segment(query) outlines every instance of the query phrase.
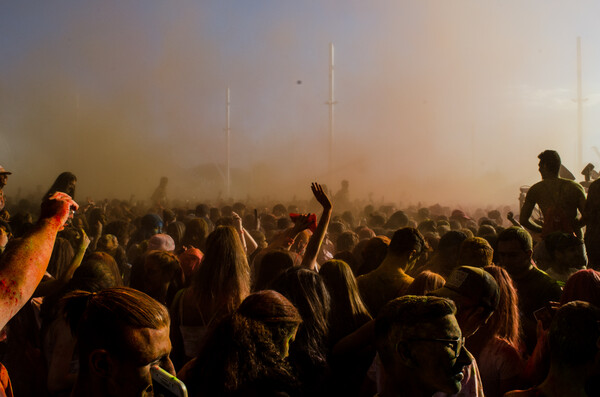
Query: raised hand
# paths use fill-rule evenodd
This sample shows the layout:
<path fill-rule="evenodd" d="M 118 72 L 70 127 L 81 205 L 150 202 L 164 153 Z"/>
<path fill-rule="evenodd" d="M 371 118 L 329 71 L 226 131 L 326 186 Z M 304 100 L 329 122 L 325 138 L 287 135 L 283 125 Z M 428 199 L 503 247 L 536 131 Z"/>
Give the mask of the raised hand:
<path fill-rule="evenodd" d="M 332 204 L 330 200 L 326 194 L 323 190 L 321 185 L 319 183 L 313 182 L 311 185 L 311 189 L 315 198 L 321 205 L 324 209 L 330 209 L 332 208 Z"/>
<path fill-rule="evenodd" d="M 73 214 L 79 207 L 77 203 L 67 194 L 62 192 L 55 192 L 51 197 L 43 201 L 40 219 L 49 219 L 58 226 L 59 230 L 63 230 L 62 229 L 69 218 L 72 218 Z"/>
<path fill-rule="evenodd" d="M 233 221 L 233 225 L 236 230 L 241 232 L 243 230 L 242 219 L 236 212 L 232 212 L 231 214 Z"/>
<path fill-rule="evenodd" d="M 295 219 L 293 219 L 294 223 L 294 227 L 293 228 L 296 233 L 296 234 L 310 227 L 311 222 L 309 218 L 311 214 L 299 214 Z"/>
<path fill-rule="evenodd" d="M 79 247 L 81 250 L 85 251 L 90 244 L 91 240 L 90 239 L 83 228 L 81 228 L 77 230 L 79 230 L 80 236 L 78 239 Z"/>

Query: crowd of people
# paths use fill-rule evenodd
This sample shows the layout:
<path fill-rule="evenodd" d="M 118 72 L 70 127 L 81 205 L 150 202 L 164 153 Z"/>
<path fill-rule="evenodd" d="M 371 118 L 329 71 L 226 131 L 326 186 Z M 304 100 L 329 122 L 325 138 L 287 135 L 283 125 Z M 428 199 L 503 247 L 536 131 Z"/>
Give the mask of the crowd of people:
<path fill-rule="evenodd" d="M 11 173 L 0 165 L 0 396 L 159 396 L 157 376 L 161 369 L 181 380 L 190 396 L 550 396 L 600 396 L 600 214 L 600 182 L 593 182 L 587 191 L 578 183 L 558 177 L 561 164 L 559 153 L 548 149 L 538 156 L 542 180 L 530 188 L 517 220 L 503 209 L 471 212 L 439 206 L 398 208 L 370 204 L 359 208 L 351 198 L 347 180 L 334 196 L 318 183 L 311 184 L 312 200 L 299 203 L 257 205 L 247 202 L 181 205 L 168 197 L 168 178 L 163 178 L 147 204 L 114 199 L 76 204 L 77 177 L 69 171 L 59 175 L 39 204 L 4 196 L 3 190 Z"/>

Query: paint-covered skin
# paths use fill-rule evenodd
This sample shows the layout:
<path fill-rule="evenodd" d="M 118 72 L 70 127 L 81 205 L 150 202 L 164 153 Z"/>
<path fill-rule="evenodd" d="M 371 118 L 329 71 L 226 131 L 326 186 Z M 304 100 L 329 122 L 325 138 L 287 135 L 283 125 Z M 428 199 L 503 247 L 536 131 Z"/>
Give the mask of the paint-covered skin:
<path fill-rule="evenodd" d="M 62 229 L 74 210 L 79 206 L 65 193 L 57 192 L 50 198 L 52 202 L 47 206 L 45 215 L 22 239 L 7 250 L 0 260 L 0 330 L 12 318 L 31 296 L 45 273 L 53 248 L 57 233 Z"/>

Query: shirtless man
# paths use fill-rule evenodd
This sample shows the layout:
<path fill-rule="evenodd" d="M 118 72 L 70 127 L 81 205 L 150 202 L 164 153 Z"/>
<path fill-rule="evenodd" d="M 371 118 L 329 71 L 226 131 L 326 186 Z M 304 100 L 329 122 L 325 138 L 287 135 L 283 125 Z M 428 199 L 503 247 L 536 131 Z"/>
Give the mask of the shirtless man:
<path fill-rule="evenodd" d="M 543 237 L 552 232 L 557 231 L 568 233 L 575 233 L 578 237 L 582 237 L 581 229 L 583 225 L 582 219 L 577 217 L 577 211 L 583 214 L 586 200 L 584 189 L 579 183 L 558 177 L 561 164 L 560 155 L 554 150 L 546 150 L 539 155 L 539 171 L 543 180 L 535 184 L 528 190 L 520 215 L 520 223 L 526 228 L 534 232 L 541 233 Z M 530 219 L 534 208 L 537 203 L 542 212 L 544 220 L 543 224 L 538 224 Z"/>

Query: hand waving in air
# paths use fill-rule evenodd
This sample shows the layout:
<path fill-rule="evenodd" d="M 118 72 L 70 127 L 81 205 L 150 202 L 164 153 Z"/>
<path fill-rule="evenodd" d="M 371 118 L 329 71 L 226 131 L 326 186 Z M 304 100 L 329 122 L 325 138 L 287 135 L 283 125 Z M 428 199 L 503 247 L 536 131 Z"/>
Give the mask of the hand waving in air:
<path fill-rule="evenodd" d="M 329 198 L 323 190 L 322 186 L 318 183 L 314 182 L 311 185 L 311 189 L 315 198 L 324 209 L 330 209 L 332 208 L 332 204 Z"/>
<path fill-rule="evenodd" d="M 332 204 L 330 200 L 323 190 L 322 186 L 315 182 L 311 184 L 311 189 L 316 200 L 320 203 L 323 208 L 323 212 L 316 229 L 310 239 L 307 245 L 301 266 L 313 270 L 318 271 L 318 266 L 316 259 L 319 252 L 331 217 L 332 208 Z"/>

